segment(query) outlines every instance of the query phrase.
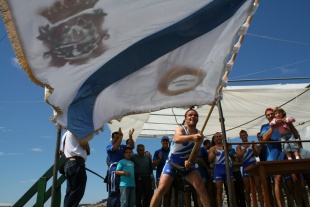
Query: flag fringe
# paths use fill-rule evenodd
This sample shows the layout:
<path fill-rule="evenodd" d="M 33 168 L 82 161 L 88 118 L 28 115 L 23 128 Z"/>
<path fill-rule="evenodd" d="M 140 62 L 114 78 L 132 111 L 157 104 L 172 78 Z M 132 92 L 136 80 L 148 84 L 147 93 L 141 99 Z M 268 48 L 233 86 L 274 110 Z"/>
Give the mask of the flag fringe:
<path fill-rule="evenodd" d="M 80 141 L 76 135 L 74 135 L 74 136 L 76 140 L 79 144 L 84 145 L 88 143 L 92 138 L 100 133 L 100 131 L 102 132 L 104 131 L 104 127 L 102 127 L 98 129 L 93 132 L 81 140 Z M 71 133 L 73 134 L 72 131 Z"/>
<path fill-rule="evenodd" d="M 53 116 L 50 120 L 55 120 L 56 116 L 61 115 L 62 115 L 62 112 L 60 108 L 50 103 L 48 100 L 49 95 L 53 93 L 54 89 L 50 86 L 41 82 L 34 76 L 26 59 L 21 43 L 18 33 L 17 33 L 13 18 L 12 17 L 7 0 L 0 0 L 1 15 L 5 26 L 7 31 L 8 36 L 17 59 L 19 64 L 21 67 L 26 73 L 32 82 L 48 90 L 48 93 L 45 94 L 45 102 L 51 106 L 56 112 L 57 114 Z"/>
<path fill-rule="evenodd" d="M 229 74 L 233 66 L 234 62 L 241 47 L 248 28 L 249 28 L 251 21 L 256 10 L 259 4 L 259 0 L 255 0 L 253 4 L 251 9 L 252 9 L 250 14 L 247 18 L 246 22 L 240 27 L 236 36 L 240 36 L 239 37 L 236 41 L 236 43 L 232 46 L 231 51 L 231 56 L 230 60 L 226 63 L 226 70 L 223 76 L 222 80 L 222 84 L 219 86 L 218 90 L 218 94 L 220 94 L 224 86 L 225 87 L 226 87 L 228 79 Z"/>
<path fill-rule="evenodd" d="M 252 6 L 250 15 L 248 16 L 246 21 L 245 22 L 239 29 L 237 34 L 236 35 L 236 39 L 235 43 L 232 43 L 235 45 L 232 45 L 230 53 L 231 53 L 231 57 L 224 67 L 226 71 L 225 72 L 222 78 L 222 82 L 221 82 L 217 91 L 217 95 L 215 98 L 214 103 L 211 108 L 208 115 L 207 116 L 201 130 L 201 134 L 202 134 L 207 124 L 214 107 L 220 98 L 222 97 L 221 94 L 223 87 L 226 87 L 228 79 L 228 77 L 238 53 L 243 41 L 248 28 L 249 27 L 254 14 L 259 4 L 259 0 L 255 0 Z M 196 142 L 191 152 L 190 156 L 188 160 L 192 161 L 193 158 L 195 153 L 200 146 L 201 146 L 202 140 L 200 142 Z M 237 36 L 239 36 L 238 40 Z"/>
<path fill-rule="evenodd" d="M 63 113 L 61 109 L 59 108 L 61 107 L 58 107 L 49 102 L 48 97 L 49 99 L 49 96 L 53 93 L 54 89 L 52 88 L 45 88 L 45 92 L 44 101 L 52 107 L 56 113 L 49 119 L 53 122 L 56 122 L 56 119 L 57 117 L 62 115 Z"/>
<path fill-rule="evenodd" d="M 9 39 L 12 45 L 14 51 L 18 60 L 18 62 L 22 68 L 24 70 L 31 80 L 33 82 L 38 85 L 42 87 L 50 87 L 36 79 L 31 70 L 25 57 L 23 49 L 21 46 L 20 41 L 19 35 L 17 33 L 16 29 L 11 13 L 9 9 L 9 4 L 8 6 L 7 0 L 0 0 L 1 10 L 1 15 L 8 34 Z"/>

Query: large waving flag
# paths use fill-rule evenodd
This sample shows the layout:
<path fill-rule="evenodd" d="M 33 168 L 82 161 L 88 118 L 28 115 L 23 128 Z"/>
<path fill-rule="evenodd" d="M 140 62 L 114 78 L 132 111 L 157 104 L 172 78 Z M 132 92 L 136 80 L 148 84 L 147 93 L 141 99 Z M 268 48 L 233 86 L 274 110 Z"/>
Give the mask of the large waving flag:
<path fill-rule="evenodd" d="M 237 52 L 234 46 L 241 27 L 254 12 L 257 6 L 253 0 L 177 0 L 152 0 L 148 1 L 138 0 L 65 0 L 58 1 L 50 0 L 0 0 L 4 20 L 15 51 L 21 65 L 35 83 L 46 88 L 45 100 L 54 108 L 54 120 L 61 125 L 69 130 L 81 140 L 88 140 L 106 123 L 114 119 L 119 119 L 127 115 L 153 111 L 165 108 L 209 104 L 213 103 L 217 96 L 223 77 L 231 68 L 231 64 L 226 63 L 229 57 Z"/>

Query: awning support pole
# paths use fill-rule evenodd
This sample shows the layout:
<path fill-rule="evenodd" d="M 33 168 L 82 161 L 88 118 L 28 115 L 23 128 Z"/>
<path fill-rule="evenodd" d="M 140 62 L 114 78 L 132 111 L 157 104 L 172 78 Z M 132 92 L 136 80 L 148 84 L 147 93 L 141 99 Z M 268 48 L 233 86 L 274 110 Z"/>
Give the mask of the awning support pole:
<path fill-rule="evenodd" d="M 232 186 L 231 182 L 233 182 L 234 181 L 230 179 L 231 175 L 230 174 L 229 160 L 228 155 L 228 149 L 226 133 L 225 125 L 224 121 L 225 122 L 222 109 L 220 99 L 218 102 L 218 108 L 221 126 L 224 144 L 225 161 L 226 171 L 226 179 L 228 191 L 229 201 L 229 206 L 234 206 L 233 203 L 234 197 L 232 191 Z"/>

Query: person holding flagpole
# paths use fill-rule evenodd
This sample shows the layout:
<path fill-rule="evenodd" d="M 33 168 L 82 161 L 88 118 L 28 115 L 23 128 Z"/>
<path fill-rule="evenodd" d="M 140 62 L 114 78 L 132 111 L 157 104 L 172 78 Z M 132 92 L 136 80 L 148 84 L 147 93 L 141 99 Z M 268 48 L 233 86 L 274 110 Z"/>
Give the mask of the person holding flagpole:
<path fill-rule="evenodd" d="M 193 109 L 188 109 L 185 114 L 185 125 L 182 125 L 176 128 L 169 156 L 167 161 L 164 167 L 159 181 L 159 185 L 157 190 L 155 194 L 153 195 L 150 206 L 153 207 L 159 207 L 161 204 L 161 200 L 164 195 L 171 185 L 173 181 L 176 176 L 184 176 L 187 181 L 194 187 L 199 195 L 201 202 L 204 207 L 210 207 L 209 198 L 200 175 L 197 169 L 194 165 L 188 161 L 188 159 L 194 146 L 195 142 L 200 141 L 204 136 L 198 132 L 200 131 L 196 127 L 198 120 L 198 115 L 197 111 Z"/>

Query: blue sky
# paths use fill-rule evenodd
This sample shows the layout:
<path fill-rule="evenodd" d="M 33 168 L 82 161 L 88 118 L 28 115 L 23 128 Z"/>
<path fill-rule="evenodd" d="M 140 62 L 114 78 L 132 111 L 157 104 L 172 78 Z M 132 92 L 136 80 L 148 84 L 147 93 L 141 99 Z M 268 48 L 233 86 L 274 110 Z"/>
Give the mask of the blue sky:
<path fill-rule="evenodd" d="M 57 131 L 55 125 L 49 121 L 53 110 L 44 102 L 44 90 L 30 81 L 27 75 L 16 63 L 16 59 L 1 19 L 0 24 L 0 131 L 0 162 L 1 166 L 0 187 L 0 203 L 15 203 L 54 162 L 54 155 Z M 298 2 L 290 0 L 266 0 L 261 2 L 252 22 L 241 48 L 230 76 L 230 80 L 247 79 L 281 78 L 298 77 L 310 77 L 310 17 L 308 11 L 310 4 L 310 0 L 299 0 Z M 105 131 L 96 136 L 90 143 L 92 152 L 87 161 L 87 167 L 103 176 L 105 175 L 107 168 L 105 163 L 106 153 L 105 149 L 110 137 L 110 132 L 106 126 Z M 85 195 L 81 203 L 93 203 L 107 197 L 106 187 L 101 179 L 92 174 L 88 173 L 88 181 Z M 144 143 L 147 150 L 152 153 L 161 146 L 160 140 L 152 139 L 138 139 L 137 143 Z M 233 83 L 233 85 L 284 83 L 309 83 L 309 79 L 303 80 Z M 32 206 L 36 199 L 32 199 L 27 206 Z M 66 190 L 63 185 L 63 195 Z"/>

